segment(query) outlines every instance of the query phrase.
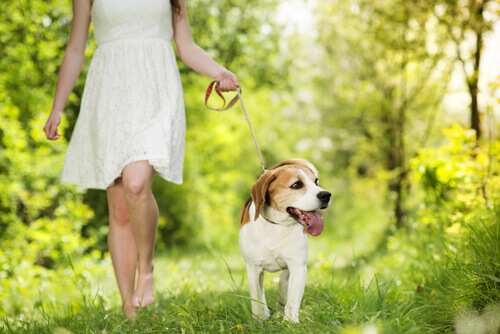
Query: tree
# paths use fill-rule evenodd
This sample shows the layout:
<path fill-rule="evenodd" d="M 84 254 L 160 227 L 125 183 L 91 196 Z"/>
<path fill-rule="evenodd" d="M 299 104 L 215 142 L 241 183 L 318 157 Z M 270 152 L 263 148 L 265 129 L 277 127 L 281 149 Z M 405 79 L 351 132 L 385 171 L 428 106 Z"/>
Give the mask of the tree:
<path fill-rule="evenodd" d="M 461 63 L 471 101 L 470 108 L 470 126 L 476 133 L 476 138 L 479 140 L 482 134 L 481 123 L 481 112 L 479 109 L 478 100 L 479 90 L 478 85 L 481 67 L 481 60 L 484 37 L 493 28 L 493 24 L 496 20 L 499 7 L 498 2 L 491 0 L 465 0 L 461 1 L 449 0 L 438 0 L 434 1 L 423 1 L 420 5 L 429 7 L 434 11 L 434 15 L 445 28 L 447 33 L 447 38 L 451 41 L 455 48 L 455 58 Z"/>
<path fill-rule="evenodd" d="M 391 202 L 394 227 L 399 228 L 406 226 L 407 207 L 406 200 L 409 193 L 409 160 L 428 139 L 444 92 L 446 79 L 450 69 L 449 63 L 443 60 L 444 41 L 440 40 L 432 11 L 407 1 L 352 1 L 323 4 L 318 10 L 321 19 L 319 41 L 324 55 L 321 62 L 324 66 L 315 88 L 321 95 L 329 97 L 320 100 L 326 131 L 336 134 L 339 150 L 334 155 L 338 165 L 354 168 L 359 177 L 379 177 L 387 182 Z"/>

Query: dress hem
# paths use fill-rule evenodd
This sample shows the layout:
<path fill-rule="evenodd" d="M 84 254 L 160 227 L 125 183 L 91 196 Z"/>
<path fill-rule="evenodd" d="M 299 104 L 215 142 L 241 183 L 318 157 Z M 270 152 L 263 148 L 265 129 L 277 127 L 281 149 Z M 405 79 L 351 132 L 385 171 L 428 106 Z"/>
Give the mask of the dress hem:
<path fill-rule="evenodd" d="M 169 160 L 162 157 L 150 157 L 148 156 L 144 157 L 135 157 L 127 160 L 120 165 L 122 166 L 118 173 L 114 173 L 114 175 L 118 175 L 113 177 L 111 182 L 103 182 L 107 186 L 97 185 L 83 185 L 77 181 L 66 180 L 64 177 L 61 177 L 61 183 L 67 183 L 74 184 L 84 189 L 94 189 L 105 190 L 111 186 L 115 184 L 116 179 L 122 176 L 123 170 L 128 163 L 139 161 L 146 160 L 150 166 L 152 166 L 154 170 L 154 174 L 157 175 L 166 181 L 179 185 L 183 184 L 183 177 L 177 177 L 173 176 L 168 172 L 172 170 L 171 169 L 168 163 L 166 165 L 162 164 L 154 163 L 151 161 L 165 160 Z"/>

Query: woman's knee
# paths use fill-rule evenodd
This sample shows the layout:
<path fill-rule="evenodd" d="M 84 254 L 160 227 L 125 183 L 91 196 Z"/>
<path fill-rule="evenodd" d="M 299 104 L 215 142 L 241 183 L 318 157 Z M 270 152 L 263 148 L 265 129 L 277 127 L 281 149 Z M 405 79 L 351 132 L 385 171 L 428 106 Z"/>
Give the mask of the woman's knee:
<path fill-rule="evenodd" d="M 125 225 L 129 224 L 129 220 L 128 207 L 125 197 L 123 186 L 119 179 L 115 184 L 107 189 L 108 208 L 109 210 L 110 224 L 121 225 Z"/>
<path fill-rule="evenodd" d="M 123 204 L 117 205 L 111 205 L 109 206 L 110 212 L 109 210 L 110 223 L 119 226 L 124 226 L 129 224 L 129 217 L 128 208 L 126 204 L 126 202 L 124 206 Z"/>
<path fill-rule="evenodd" d="M 144 196 L 147 195 L 148 191 L 148 182 L 145 180 L 138 177 L 134 177 L 124 182 L 124 186 L 125 194 L 126 195 L 128 199 L 139 199 Z"/>
<path fill-rule="evenodd" d="M 128 200 L 136 201 L 148 196 L 151 191 L 151 188 L 153 173 L 152 165 L 151 167 L 146 161 L 139 161 L 127 165 L 124 169 L 122 181 L 125 194 Z"/>

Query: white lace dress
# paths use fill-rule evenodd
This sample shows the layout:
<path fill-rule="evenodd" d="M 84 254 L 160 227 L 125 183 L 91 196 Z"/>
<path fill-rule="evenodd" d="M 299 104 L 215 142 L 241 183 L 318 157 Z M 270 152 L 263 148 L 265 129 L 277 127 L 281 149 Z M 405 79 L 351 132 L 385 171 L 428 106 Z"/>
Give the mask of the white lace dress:
<path fill-rule="evenodd" d="M 84 188 L 106 189 L 120 176 L 125 165 L 133 161 L 148 160 L 158 175 L 167 180 L 178 184 L 182 183 L 182 175 L 186 129 L 183 96 L 179 73 L 171 43 L 173 33 L 170 2 L 166 0 L 94 0 L 91 13 L 97 47 L 92 59 L 86 80 L 80 111 L 66 153 L 60 181 L 76 184 Z"/>

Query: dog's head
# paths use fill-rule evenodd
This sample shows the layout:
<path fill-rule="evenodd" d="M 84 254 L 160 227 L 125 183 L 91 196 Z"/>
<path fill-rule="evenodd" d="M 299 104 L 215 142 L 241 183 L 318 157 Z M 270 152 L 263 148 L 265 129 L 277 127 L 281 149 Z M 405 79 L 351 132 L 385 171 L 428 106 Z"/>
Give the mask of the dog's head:
<path fill-rule="evenodd" d="M 270 170 L 266 171 L 253 186 L 251 191 L 252 197 L 255 207 L 255 217 L 258 217 L 262 212 L 265 204 L 267 206 L 268 218 L 279 224 L 295 223 L 296 222 L 304 226 L 307 232 L 314 236 L 319 235 L 323 229 L 323 221 L 318 212 L 319 209 L 324 209 L 328 207 L 330 203 L 331 194 L 327 191 L 318 186 L 318 173 L 315 167 L 307 161 L 302 159 L 291 159 L 282 162 L 276 165 Z"/>

